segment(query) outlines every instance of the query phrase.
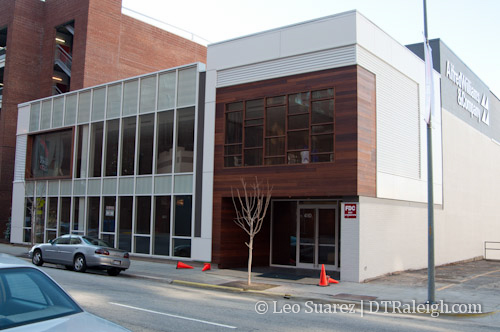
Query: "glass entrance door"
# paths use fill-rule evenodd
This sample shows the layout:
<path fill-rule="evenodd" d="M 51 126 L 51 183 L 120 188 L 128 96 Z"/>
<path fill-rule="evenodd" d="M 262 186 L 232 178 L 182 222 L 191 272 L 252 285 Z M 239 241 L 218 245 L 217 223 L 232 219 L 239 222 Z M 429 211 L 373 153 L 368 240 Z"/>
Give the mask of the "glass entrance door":
<path fill-rule="evenodd" d="M 299 206 L 298 211 L 297 236 L 298 240 L 297 257 L 297 266 L 307 268 L 319 268 L 323 263 L 330 268 L 338 268 L 338 226 L 335 207 L 325 206 Z"/>

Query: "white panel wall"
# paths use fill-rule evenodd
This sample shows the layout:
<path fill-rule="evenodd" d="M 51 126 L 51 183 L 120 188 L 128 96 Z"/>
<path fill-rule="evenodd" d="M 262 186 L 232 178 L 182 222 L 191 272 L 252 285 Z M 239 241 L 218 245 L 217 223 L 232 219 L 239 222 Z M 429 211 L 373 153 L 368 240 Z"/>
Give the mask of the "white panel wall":
<path fill-rule="evenodd" d="M 26 104 L 28 105 L 22 105 L 24 106 L 18 108 L 18 118 L 17 131 L 17 135 L 23 134 L 27 134 L 29 132 L 30 112 L 30 104 Z"/>
<path fill-rule="evenodd" d="M 222 70 L 218 72 L 217 87 L 222 87 L 286 76 L 334 68 L 342 67 L 355 64 L 355 45 L 332 49 L 277 59 L 261 63 L 252 64 L 229 69 Z"/>
<path fill-rule="evenodd" d="M 484 256 L 484 241 L 500 241 L 500 222 L 497 217 L 500 213 L 500 178 L 497 173 L 500 162 L 500 145 L 496 143 L 447 111 L 443 110 L 443 166 L 443 206 L 435 206 L 435 264 L 440 265 Z M 359 269 L 360 281 L 396 271 L 427 268 L 427 204 L 360 197 L 360 255 Z"/>
<path fill-rule="evenodd" d="M 341 248 L 340 252 L 341 256 L 341 264 L 340 273 L 341 281 L 360 282 L 360 267 L 359 263 L 360 259 L 360 212 L 360 204 L 357 203 L 357 218 L 344 218 L 344 208 L 345 204 L 353 204 L 348 202 L 343 202 L 341 205 L 341 228 L 340 232 L 341 244 Z"/>
<path fill-rule="evenodd" d="M 11 218 L 11 232 L 10 243 L 23 243 L 23 232 L 24 208 L 25 190 L 23 182 L 14 182 L 13 186 Z"/>
<path fill-rule="evenodd" d="M 377 156 L 377 197 L 418 202 L 427 202 L 427 145 L 426 124 L 423 120 L 423 110 L 425 103 L 425 75 L 414 75 L 415 80 L 407 75 L 408 71 L 401 72 L 391 64 L 387 63 L 363 47 L 357 46 L 357 59 L 359 64 L 376 75 Z M 433 121 L 433 149 L 434 201 L 437 205 L 442 203 L 442 154 L 439 91 L 439 77 L 437 72 L 434 73 L 437 116 Z M 407 54 L 408 66 L 416 66 L 424 72 L 424 63 L 419 59 Z"/>
<path fill-rule="evenodd" d="M 27 143 L 28 135 L 18 135 L 16 138 L 16 153 L 15 157 L 14 178 L 14 182 L 19 181 L 24 181 L 25 174 L 26 170 L 26 161 L 27 147 Z"/>
<path fill-rule="evenodd" d="M 356 11 L 348 12 L 281 28 L 224 42 L 209 45 L 207 53 L 207 70 L 220 70 L 237 67 L 303 54 L 355 44 L 356 40 Z"/>

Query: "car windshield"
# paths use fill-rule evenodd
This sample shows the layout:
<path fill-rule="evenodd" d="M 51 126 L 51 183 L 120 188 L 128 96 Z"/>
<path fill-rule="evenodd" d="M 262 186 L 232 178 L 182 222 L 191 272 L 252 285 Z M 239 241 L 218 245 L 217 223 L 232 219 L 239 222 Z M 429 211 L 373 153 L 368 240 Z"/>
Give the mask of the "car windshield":
<path fill-rule="evenodd" d="M 110 245 L 106 242 L 100 239 L 97 239 L 89 237 L 82 237 L 84 241 L 88 244 L 98 246 L 106 247 L 110 247 Z"/>
<path fill-rule="evenodd" d="M 43 321 L 82 312 L 81 308 L 58 286 L 49 278 L 41 272 L 32 268 L 21 268 L 14 268 L 0 269 L 0 330 L 22 325 Z"/>

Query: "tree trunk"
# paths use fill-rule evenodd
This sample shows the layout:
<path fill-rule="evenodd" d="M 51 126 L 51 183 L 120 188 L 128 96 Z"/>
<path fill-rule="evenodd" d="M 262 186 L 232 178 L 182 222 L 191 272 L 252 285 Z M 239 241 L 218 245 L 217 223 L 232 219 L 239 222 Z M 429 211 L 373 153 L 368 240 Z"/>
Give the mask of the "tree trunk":
<path fill-rule="evenodd" d="M 250 237 L 249 247 L 249 251 L 248 268 L 248 285 L 251 285 L 251 276 L 252 264 L 253 246 L 253 236 Z"/>

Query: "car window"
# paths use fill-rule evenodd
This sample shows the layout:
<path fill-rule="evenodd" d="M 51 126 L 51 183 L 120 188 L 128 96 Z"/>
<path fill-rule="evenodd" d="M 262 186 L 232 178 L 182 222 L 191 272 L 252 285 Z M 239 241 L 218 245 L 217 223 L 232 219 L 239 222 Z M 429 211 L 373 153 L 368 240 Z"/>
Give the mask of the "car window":
<path fill-rule="evenodd" d="M 65 244 L 69 244 L 70 242 L 70 238 L 68 237 L 61 238 L 63 237 L 59 238 L 58 238 L 52 243 L 59 245 Z"/>
<path fill-rule="evenodd" d="M 51 319 L 77 313 L 82 311 L 72 299 L 48 277 L 38 270 L 31 268 L 8 268 L 10 269 L 0 269 L 0 330 L 13 327 Z"/>
<path fill-rule="evenodd" d="M 82 237 L 84 241 L 88 244 L 93 245 L 105 247 L 110 247 L 110 245 L 106 242 L 100 239 L 97 239 L 89 237 Z"/>
<path fill-rule="evenodd" d="M 82 243 L 83 242 L 79 239 L 81 238 L 78 238 L 72 237 L 70 241 L 70 244 L 73 245 L 77 245 Z"/>

